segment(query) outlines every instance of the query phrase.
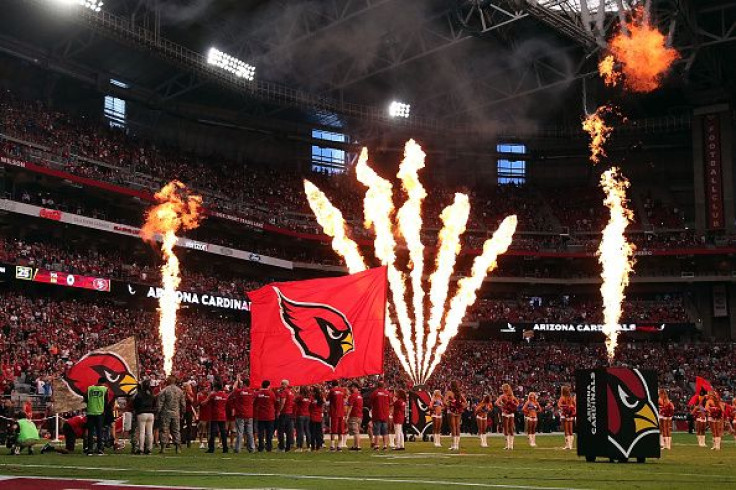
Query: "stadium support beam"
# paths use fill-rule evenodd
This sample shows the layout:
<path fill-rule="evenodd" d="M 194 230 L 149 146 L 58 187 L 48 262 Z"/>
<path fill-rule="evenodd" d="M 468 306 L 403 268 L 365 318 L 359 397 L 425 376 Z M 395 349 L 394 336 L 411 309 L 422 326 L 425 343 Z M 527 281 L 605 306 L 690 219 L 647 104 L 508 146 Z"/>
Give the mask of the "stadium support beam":
<path fill-rule="evenodd" d="M 512 8 L 514 3 L 507 0 L 488 0 L 483 2 L 467 1 L 458 1 L 459 6 L 445 9 L 437 15 L 431 16 L 420 24 L 402 34 L 397 34 L 394 41 L 386 43 L 381 52 L 376 55 L 372 63 L 366 64 L 364 60 L 353 57 L 341 59 L 328 68 L 320 67 L 319 73 L 329 72 L 330 80 L 323 80 L 314 72 L 310 78 L 321 81 L 327 91 L 340 91 L 351 85 L 397 68 L 458 44 L 468 39 L 482 35 L 513 23 L 527 17 L 528 13 Z"/>
<path fill-rule="evenodd" d="M 222 38 L 222 49 L 257 66 L 261 60 L 277 57 L 289 49 L 306 43 L 324 33 L 349 21 L 354 20 L 381 6 L 397 0 L 331 0 L 318 3 L 307 2 L 299 5 L 287 26 L 276 23 L 268 23 L 242 37 L 241 25 L 236 31 L 227 25 L 215 24 L 217 31 L 216 35 Z M 163 100 L 170 100 L 203 86 L 207 82 L 201 79 L 194 82 L 186 80 L 184 75 L 178 74 L 160 84 Z M 276 40 L 264 46 L 263 38 Z M 283 1 L 282 8 L 289 8 L 289 4 Z M 171 91 L 172 85 L 179 88 Z"/>

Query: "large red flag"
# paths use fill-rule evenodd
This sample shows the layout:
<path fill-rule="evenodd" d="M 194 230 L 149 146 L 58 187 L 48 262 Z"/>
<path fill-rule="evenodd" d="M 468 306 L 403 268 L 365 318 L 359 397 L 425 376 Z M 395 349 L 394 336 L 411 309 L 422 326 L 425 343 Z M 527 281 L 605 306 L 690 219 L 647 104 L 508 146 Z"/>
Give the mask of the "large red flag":
<path fill-rule="evenodd" d="M 335 379 L 379 374 L 383 373 L 384 336 L 387 288 L 386 267 L 381 267 L 342 277 L 289 282 L 274 283 L 249 293 L 251 304 L 251 334 L 250 367 L 251 383 L 256 386 L 266 379 L 274 383 L 287 378 L 292 385 L 304 385 Z"/>

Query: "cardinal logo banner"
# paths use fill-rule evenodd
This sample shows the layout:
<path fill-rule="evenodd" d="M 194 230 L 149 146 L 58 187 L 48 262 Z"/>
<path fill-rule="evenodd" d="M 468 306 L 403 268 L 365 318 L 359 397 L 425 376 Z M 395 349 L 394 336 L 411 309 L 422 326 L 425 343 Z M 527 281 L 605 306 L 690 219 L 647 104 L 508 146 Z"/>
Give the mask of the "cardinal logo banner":
<path fill-rule="evenodd" d="M 55 412 L 66 412 L 80 410 L 86 407 L 83 398 L 89 386 L 96 384 L 102 376 L 106 379 L 110 394 L 115 397 L 130 396 L 134 394 L 138 384 L 138 366 L 136 342 L 134 337 L 130 337 L 120 342 L 88 353 L 71 366 L 62 377 L 53 381 L 54 405 Z"/>
<path fill-rule="evenodd" d="M 256 387 L 265 379 L 274 384 L 286 378 L 293 385 L 304 385 L 336 379 L 381 374 L 383 370 L 384 338 L 387 287 L 386 268 L 381 267 L 348 276 L 291 282 L 274 283 L 249 293 L 251 304 L 251 350 L 250 359 L 251 381 Z"/>

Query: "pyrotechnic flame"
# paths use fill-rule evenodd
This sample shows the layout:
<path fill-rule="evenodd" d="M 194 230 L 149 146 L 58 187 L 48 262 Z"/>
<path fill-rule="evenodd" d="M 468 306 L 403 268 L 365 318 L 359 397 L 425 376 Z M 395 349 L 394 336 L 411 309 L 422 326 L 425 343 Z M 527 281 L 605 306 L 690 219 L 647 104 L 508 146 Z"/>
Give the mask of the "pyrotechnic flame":
<path fill-rule="evenodd" d="M 600 107 L 592 114 L 588 115 L 582 124 L 583 129 L 590 135 L 591 140 L 589 147 L 591 151 L 590 160 L 595 164 L 600 162 L 601 157 L 606 157 L 607 155 L 603 146 L 605 144 L 613 129 L 610 125 L 609 127 L 604 120 L 604 115 L 612 111 L 611 107 L 605 105 Z"/>
<path fill-rule="evenodd" d="M 422 282 L 424 271 L 424 246 L 421 240 L 422 219 L 421 214 L 422 203 L 427 194 L 418 177 L 418 171 L 424 168 L 426 155 L 417 143 L 412 139 L 405 144 L 404 158 L 400 165 L 397 175 L 407 196 L 407 200 L 397 213 L 399 228 L 404 238 L 409 251 L 414 315 L 414 335 L 419 357 L 424 357 L 423 349 L 424 341 L 424 291 Z M 414 359 L 418 372 L 421 366 L 417 359 Z"/>
<path fill-rule="evenodd" d="M 426 352 L 431 353 L 434 349 L 443 318 L 451 276 L 455 266 L 457 255 L 461 249 L 460 236 L 465 232 L 467 221 L 469 217 L 470 207 L 468 196 L 457 192 L 453 204 L 445 208 L 441 215 L 443 226 L 439 234 L 438 251 L 436 257 L 436 270 L 430 277 L 430 292 L 429 297 L 431 306 L 427 332 L 427 345 Z M 420 359 L 422 363 L 421 370 L 422 374 L 429 368 L 430 356 L 426 355 Z"/>
<path fill-rule="evenodd" d="M 658 31 L 656 27 L 651 26 L 648 17 L 644 13 L 644 9 L 637 9 L 630 21 L 626 23 L 626 28 L 619 31 L 609 43 L 610 52 L 616 62 L 620 63 L 624 79 L 624 86 L 629 90 L 636 92 L 651 92 L 659 87 L 664 75 L 679 56 L 676 50 L 667 46 L 667 39 L 665 35 Z M 613 84 L 611 76 L 604 73 L 599 65 L 599 71 L 608 84 Z M 616 72 L 612 62 L 607 61 L 603 67 L 607 69 L 611 66 L 611 73 Z"/>
<path fill-rule="evenodd" d="M 627 206 L 626 190 L 629 185 L 628 180 L 620 174 L 619 169 L 615 167 L 602 174 L 601 181 L 601 186 L 606 194 L 605 205 L 610 209 L 610 219 L 603 232 L 602 240 L 597 254 L 602 268 L 601 276 L 603 280 L 601 288 L 604 310 L 604 322 L 603 331 L 606 336 L 606 346 L 609 359 L 614 357 L 616 347 L 625 288 L 629 283 L 629 274 L 633 271 L 635 246 L 627 241 L 625 234 L 626 229 L 633 219 L 633 213 Z"/>
<path fill-rule="evenodd" d="M 450 341 L 458 332 L 459 327 L 466 313 L 468 307 L 475 302 L 477 292 L 480 288 L 487 274 L 497 267 L 497 257 L 507 251 L 510 245 L 517 226 L 517 219 L 515 215 L 507 216 L 490 239 L 485 241 L 482 254 L 474 259 L 470 276 L 460 279 L 457 291 L 452 299 L 447 313 L 444 327 L 439 333 L 439 341 L 432 361 L 422 380 L 426 381 L 431 375 L 439 363 L 448 346 Z"/>
<path fill-rule="evenodd" d="M 363 271 L 367 268 L 363 258 L 356 243 L 347 236 L 347 227 L 341 211 L 335 207 L 321 190 L 308 180 L 304 180 L 304 188 L 310 207 L 315 215 L 317 221 L 323 229 L 324 233 L 332 238 L 332 247 L 339 255 L 343 257 L 351 274 Z"/>
<path fill-rule="evenodd" d="M 422 278 L 424 267 L 424 248 L 420 238 L 422 224 L 421 205 L 426 193 L 418 177 L 418 171 L 424 167 L 425 152 L 411 139 L 405 147 L 405 156 L 398 173 L 408 198 L 397 214 L 398 225 L 409 250 L 413 294 L 414 320 L 412 325 L 405 299 L 404 274 L 396 268 L 396 241 L 393 234 L 392 216 L 394 208 L 391 182 L 377 175 L 367 164 L 368 156 L 367 150 L 363 148 L 356 167 L 357 179 L 368 188 L 364 200 L 365 227 L 375 229 L 374 254 L 387 268 L 388 278 L 401 335 L 391 321 L 388 304 L 386 314 L 386 335 L 402 366 L 415 383 L 426 381 L 439 362 L 449 342 L 456 334 L 467 309 L 475 300 L 476 294 L 488 272 L 496 267 L 496 257 L 508 249 L 517 223 L 516 215 L 506 218 L 492 238 L 485 243 L 483 254 L 475 259 L 471 276 L 460 280 L 457 294 L 451 301 L 444 328 L 441 328 L 450 281 L 460 247 L 460 237 L 465 230 L 470 210 L 468 196 L 456 193 L 454 203 L 443 210 L 436 269 L 430 278 L 431 288 L 430 334 L 425 352 L 424 297 Z M 346 224 L 341 213 L 315 185 L 305 179 L 305 191 L 311 208 L 325 233 L 333 238 L 332 248 L 346 260 L 350 274 L 365 270 L 366 266 L 356 243 L 347 236 Z"/>
<path fill-rule="evenodd" d="M 611 86 L 616 86 L 619 82 L 622 76 L 622 74 L 616 69 L 615 64 L 615 60 L 613 55 L 608 55 L 602 59 L 599 63 L 598 67 L 600 76 L 604 79 L 606 85 Z"/>
<path fill-rule="evenodd" d="M 159 302 L 159 331 L 161 339 L 164 357 L 164 371 L 166 375 L 171 374 L 176 341 L 176 319 L 179 306 L 176 292 L 181 280 L 179 266 L 179 261 L 173 250 L 177 240 L 176 233 L 180 230 L 184 231 L 193 229 L 199 226 L 202 197 L 188 194 L 186 186 L 181 182 L 175 180 L 164 186 L 154 197 L 159 203 L 147 212 L 146 221 L 140 232 L 141 238 L 152 243 L 158 234 L 162 242 L 161 249 L 165 262 L 161 268 L 163 290 Z"/>
<path fill-rule="evenodd" d="M 304 180 L 305 192 L 310 206 L 325 234 L 332 237 L 332 248 L 345 260 L 348 270 L 351 274 L 364 271 L 367 267 L 356 243 L 347 236 L 347 226 L 340 210 L 333 206 L 325 194 L 310 181 Z M 408 373 L 412 373 L 406 356 L 402 351 L 402 344 L 398 338 L 396 326 L 391 321 L 387 304 L 385 333 L 401 364 Z"/>
<path fill-rule="evenodd" d="M 368 228 L 373 227 L 375 233 L 374 252 L 376 256 L 387 269 L 388 280 L 392 295 L 393 302 L 401 332 L 402 339 L 410 339 L 412 331 L 412 324 L 408 312 L 405 296 L 404 275 L 395 268 L 396 256 L 395 252 L 396 242 L 393 235 L 391 218 L 394 211 L 392 183 L 378 175 L 367 163 L 368 157 L 368 150 L 363 147 L 356 168 L 356 175 L 358 180 L 368 188 L 364 198 L 364 213 L 365 219 L 364 226 Z M 405 347 L 410 366 L 414 367 L 417 363 L 417 355 L 412 342 L 405 342 Z M 413 374 L 417 374 L 417 369 L 412 369 Z"/>

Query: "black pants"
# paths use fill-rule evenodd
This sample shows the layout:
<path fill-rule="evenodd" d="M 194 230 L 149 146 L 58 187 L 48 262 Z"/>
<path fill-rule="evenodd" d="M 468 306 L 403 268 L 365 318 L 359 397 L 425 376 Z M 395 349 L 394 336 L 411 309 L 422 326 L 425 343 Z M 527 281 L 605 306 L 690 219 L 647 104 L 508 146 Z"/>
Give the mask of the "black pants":
<path fill-rule="evenodd" d="M 279 415 L 278 426 L 278 448 L 281 450 L 290 451 L 294 443 L 294 420 L 291 415 L 285 414 Z"/>
<path fill-rule="evenodd" d="M 273 420 L 269 421 L 264 421 L 258 420 L 258 451 L 261 452 L 265 449 L 269 452 L 273 451 L 272 450 L 272 440 L 274 431 L 274 427 L 275 423 Z"/>
<path fill-rule="evenodd" d="M 183 417 L 182 432 L 182 442 L 189 446 L 193 440 L 195 440 L 196 435 L 193 431 L 193 414 L 190 412 L 186 412 Z"/>
<path fill-rule="evenodd" d="M 65 423 L 62 429 L 62 432 L 65 438 L 65 446 L 66 450 L 70 453 L 74 452 L 77 439 L 76 434 L 72 428 L 69 424 Z M 83 452 L 86 452 L 86 447 L 83 447 Z M 83 443 L 85 442 L 83 439 Z"/>
<path fill-rule="evenodd" d="M 104 437 L 103 433 L 104 419 L 104 415 L 87 415 L 87 433 L 86 437 L 87 443 L 87 452 L 92 452 L 94 439 L 93 435 L 96 434 L 96 450 L 98 453 L 103 452 Z"/>
<path fill-rule="evenodd" d="M 324 443 L 322 422 L 315 422 L 311 421 L 310 424 L 310 436 L 309 447 L 313 450 L 321 449 Z"/>
<path fill-rule="evenodd" d="M 228 452 L 228 442 L 226 426 L 226 421 L 210 421 L 210 431 L 208 443 L 208 452 L 214 452 L 215 448 L 215 440 L 218 434 L 218 432 L 223 448 L 223 452 L 226 453 Z"/>

